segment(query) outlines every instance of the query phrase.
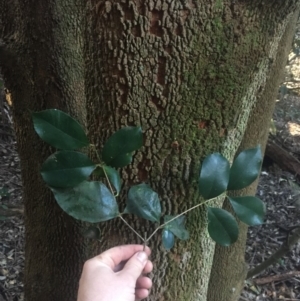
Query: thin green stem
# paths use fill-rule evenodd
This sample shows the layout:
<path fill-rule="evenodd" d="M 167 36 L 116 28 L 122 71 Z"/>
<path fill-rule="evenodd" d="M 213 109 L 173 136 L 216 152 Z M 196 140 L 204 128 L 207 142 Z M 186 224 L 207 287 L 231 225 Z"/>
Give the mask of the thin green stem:
<path fill-rule="evenodd" d="M 145 251 L 146 246 L 147 232 L 144 232 L 144 240 L 143 247 L 143 251 Z"/>
<path fill-rule="evenodd" d="M 118 217 L 133 231 L 145 244 L 145 239 L 136 231 L 132 228 L 126 220 L 120 215 Z"/>
<path fill-rule="evenodd" d="M 144 243 L 144 247 L 145 249 L 146 242 L 146 238 L 144 238 L 128 224 L 128 222 L 120 215 L 118 217 L 136 234 Z M 115 198 L 114 191 L 108 177 L 106 172 L 102 165 L 101 164 L 98 166 L 102 168 L 106 179 L 108 183 L 109 188 L 112 194 L 113 194 Z M 97 157 L 99 161 L 100 163 L 101 161 L 101 159 L 98 153 L 95 145 L 94 144 L 90 144 L 90 145 L 94 150 L 96 153 Z"/>
<path fill-rule="evenodd" d="M 224 195 L 220 195 L 216 197 L 205 201 L 192 207 L 188 209 L 176 216 L 166 222 L 155 229 L 153 233 L 146 239 L 146 243 L 155 235 L 158 230 L 162 228 L 166 225 L 173 221 L 179 217 L 187 213 L 192 210 L 197 208 L 203 205 L 204 205 L 210 201 L 211 201 L 223 196 Z M 225 196 L 227 195 L 225 194 L 224 194 Z"/>
<path fill-rule="evenodd" d="M 162 228 L 164 224 L 162 225 L 161 225 L 155 229 L 153 233 L 146 239 L 146 243 L 155 235 L 158 230 Z"/>
<path fill-rule="evenodd" d="M 97 151 L 96 146 L 94 144 L 90 144 L 90 145 L 94 150 L 99 161 L 100 163 L 101 161 L 101 159 L 98 152 Z"/>
<path fill-rule="evenodd" d="M 104 173 L 104 174 L 109 186 L 109 188 L 111 192 L 114 196 L 115 197 L 117 196 L 114 193 L 114 191 L 108 177 L 106 172 L 102 165 L 100 164 L 97 166 L 101 167 Z M 94 144 L 90 144 L 90 145 L 94 150 L 96 154 L 99 161 L 100 163 L 101 161 L 101 159 L 98 153 L 95 145 Z"/>
<path fill-rule="evenodd" d="M 102 168 L 105 175 L 105 177 L 107 181 L 111 192 L 114 196 L 115 197 L 113 189 L 108 177 L 106 172 L 104 168 L 101 166 L 101 168 Z"/>

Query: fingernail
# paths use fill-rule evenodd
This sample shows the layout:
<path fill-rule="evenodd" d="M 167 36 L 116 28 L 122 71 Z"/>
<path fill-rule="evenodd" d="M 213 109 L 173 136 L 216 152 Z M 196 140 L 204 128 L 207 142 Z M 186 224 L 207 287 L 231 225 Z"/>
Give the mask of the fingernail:
<path fill-rule="evenodd" d="M 143 263 L 145 263 L 147 261 L 148 257 L 146 253 L 144 252 L 138 252 L 136 256 L 137 256 L 138 260 L 142 262 Z"/>

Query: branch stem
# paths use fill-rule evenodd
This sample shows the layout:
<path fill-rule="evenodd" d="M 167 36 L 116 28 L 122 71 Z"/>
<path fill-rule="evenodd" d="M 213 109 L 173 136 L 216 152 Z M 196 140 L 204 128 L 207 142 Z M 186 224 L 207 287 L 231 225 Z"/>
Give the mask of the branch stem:
<path fill-rule="evenodd" d="M 212 198 L 194 206 L 186 210 L 178 215 L 177 215 L 163 224 L 156 228 L 152 234 L 146 239 L 146 243 L 155 235 L 157 231 L 181 216 L 201 206 L 206 204 L 208 202 L 216 199 L 223 196 L 223 195 L 227 196 L 225 195 L 227 194 L 222 194 L 214 198 Z"/>
<path fill-rule="evenodd" d="M 101 166 L 101 168 L 102 168 L 105 175 L 105 177 L 107 181 L 111 192 L 114 196 L 115 198 L 115 195 L 111 184 L 108 177 L 106 172 L 104 168 Z"/>
<path fill-rule="evenodd" d="M 126 220 L 120 215 L 118 217 L 133 231 L 145 244 L 145 240 L 136 230 L 135 232 L 134 228 L 132 228 Z"/>
<path fill-rule="evenodd" d="M 101 160 L 101 159 L 98 152 L 97 151 L 96 146 L 94 144 L 90 144 L 90 145 L 94 150 L 96 154 L 97 158 L 99 161 L 100 164 Z"/>
<path fill-rule="evenodd" d="M 115 197 L 114 191 L 108 177 L 106 172 L 104 168 L 103 167 L 100 162 L 101 162 L 101 159 L 98 152 L 97 151 L 96 146 L 94 144 L 90 144 L 90 145 L 94 150 L 98 159 L 100 164 L 97 166 L 101 167 L 104 173 L 104 174 L 109 186 L 109 188 L 111 192 L 114 196 Z"/>

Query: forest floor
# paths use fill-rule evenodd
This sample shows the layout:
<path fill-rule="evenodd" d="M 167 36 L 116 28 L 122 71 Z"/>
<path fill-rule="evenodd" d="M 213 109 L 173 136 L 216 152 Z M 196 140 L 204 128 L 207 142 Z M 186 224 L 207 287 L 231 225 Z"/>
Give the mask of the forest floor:
<path fill-rule="evenodd" d="M 24 301 L 23 290 L 24 246 L 24 222 L 22 216 L 22 185 L 20 171 L 19 159 L 16 148 L 11 118 L 7 104 L 5 104 L 0 121 L 0 301 Z M 265 260 L 277 250 L 286 242 L 293 228 L 300 225 L 300 179 L 290 173 L 281 169 L 274 163 L 263 167 L 257 192 L 257 196 L 265 202 L 267 207 L 267 215 L 263 225 L 249 228 L 246 252 L 246 261 L 251 269 Z M 300 243 L 295 245 L 293 249 L 276 263 L 261 273 L 253 280 L 247 281 L 240 301 L 273 301 L 280 300 L 295 301 L 300 300 Z M 276 139 L 284 149 L 300 160 L 300 58 L 296 57 L 287 67 L 286 83 L 281 87 L 274 114 L 271 131 Z M 3 217 L 3 211 L 10 213 L 13 217 Z M 265 284 L 257 284 L 258 280 Z"/>
<path fill-rule="evenodd" d="M 265 202 L 267 209 L 265 221 L 261 226 L 249 227 L 245 259 L 251 269 L 257 266 L 268 258 L 284 244 L 286 244 L 293 230 L 300 226 L 300 182 L 299 177 L 281 169 L 274 163 L 266 161 L 263 167 L 259 181 L 257 192 L 257 196 Z M 243 292 L 240 301 L 273 301 L 277 300 L 300 301 L 300 243 L 298 243 L 284 256 L 274 264 L 255 277 L 254 279 L 247 281 Z M 286 150 L 296 158 L 300 160 L 300 97 L 293 95 L 287 95 L 277 103 L 273 118 L 274 123 L 272 128 L 273 136 L 280 144 L 280 146 Z"/>

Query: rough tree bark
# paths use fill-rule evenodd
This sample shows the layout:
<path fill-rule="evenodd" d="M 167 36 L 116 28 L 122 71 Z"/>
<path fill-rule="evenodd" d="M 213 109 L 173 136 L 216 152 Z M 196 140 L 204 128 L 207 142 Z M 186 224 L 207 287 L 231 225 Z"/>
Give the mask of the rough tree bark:
<path fill-rule="evenodd" d="M 42 300 L 48 301 L 53 300 L 61 301 L 76 300 L 78 281 L 83 264 L 86 259 L 85 248 L 86 243 L 83 239 L 81 231 L 82 225 L 62 212 L 56 203 L 51 193 L 42 180 L 39 172 L 42 163 L 50 153 L 50 148 L 43 144 L 34 132 L 31 117 L 31 112 L 49 108 L 59 108 L 77 117 L 84 125 L 86 119 L 85 108 L 82 50 L 80 43 L 80 20 L 82 20 L 82 7 L 80 1 L 36 1 L 4 1 L 0 0 L 1 30 L 0 62 L 2 69 L 6 86 L 9 90 L 13 101 L 13 114 L 19 155 L 21 160 L 22 178 L 24 190 L 23 197 L 25 208 L 26 245 L 25 250 L 25 297 L 27 301 Z"/>
<path fill-rule="evenodd" d="M 141 125 L 145 133 L 145 147 L 135 158 L 131 169 L 122 172 L 127 185 L 145 181 L 158 191 L 164 205 L 164 212 L 170 214 L 178 213 L 196 203 L 196 182 L 201 158 L 210 152 L 219 151 L 232 159 L 242 140 L 252 110 L 258 105 L 258 96 L 264 92 L 267 79 L 273 66 L 280 43 L 288 25 L 291 21 L 294 1 L 284 3 L 252 1 L 161 1 L 92 1 L 89 18 L 95 26 L 88 34 L 87 49 L 92 62 L 98 61 L 93 70 L 88 70 L 86 77 L 88 103 L 89 129 L 94 141 L 100 148 L 109 133 L 125 125 Z M 149 300 L 206 300 L 208 284 L 214 249 L 214 245 L 207 236 L 205 207 L 188 215 L 188 227 L 192 233 L 189 242 L 177 244 L 175 250 L 168 252 L 162 251 L 160 237 L 151 242 L 155 267 L 159 267 L 153 277 L 155 285 Z M 115 222 L 111 222 L 105 229 L 102 247 L 107 248 L 121 241 L 128 243 L 135 236 Z M 256 133 L 255 139 L 243 144 L 248 146 L 258 142 L 265 143 L 269 116 L 273 107 L 271 95 L 263 105 L 268 108 L 262 132 L 258 133 L 253 126 L 250 134 Z M 143 233 L 146 229 L 149 234 L 154 228 L 149 224 L 133 219 L 132 224 Z M 227 278 L 238 279 L 229 269 L 224 269 Z M 244 251 L 245 235 L 241 237 L 240 254 Z M 257 111 L 262 120 L 265 112 Z M 218 291 L 218 284 L 214 284 L 213 290 Z M 94 106 L 102 109 L 96 111 Z"/>
<path fill-rule="evenodd" d="M 270 69 L 265 85 L 257 95 L 257 104 L 251 113 L 245 133 L 239 149 L 242 150 L 260 144 L 264 152 L 267 140 L 269 132 L 270 121 L 274 110 L 275 102 L 278 92 L 278 88 L 283 78 L 284 70 L 294 35 L 295 27 L 300 12 L 296 10 L 286 27 L 285 31 L 281 38 L 276 55 Z M 233 245 L 227 248 L 216 245 L 212 270 L 209 286 L 207 301 L 233 301 L 238 300 L 248 272 L 248 268 L 244 260 L 245 248 L 248 227 L 239 221 L 240 233 L 238 241 Z M 258 180 L 250 186 L 234 195 L 251 195 L 255 194 Z M 230 202 L 224 202 L 224 209 L 231 210 Z M 226 272 L 229 261 L 230 263 L 230 273 Z"/>
<path fill-rule="evenodd" d="M 132 166 L 123 170 L 121 174 L 126 185 L 146 181 L 159 193 L 165 214 L 176 214 L 198 202 L 197 181 L 201 160 L 209 153 L 219 151 L 229 159 L 233 158 L 243 138 L 251 114 L 264 90 L 283 36 L 295 10 L 300 4 L 299 0 L 281 1 L 177 0 L 148 0 L 84 1 L 74 0 L 28 1 L 17 2 L 12 10 L 5 0 L 0 0 L 0 38 L 5 42 L 0 51 L 10 60 L 0 59 L 6 85 L 12 94 L 15 124 L 22 167 L 26 221 L 26 256 L 25 285 L 26 301 L 46 300 L 74 301 L 78 278 L 86 251 L 86 244 L 80 234 L 82 225 L 61 212 L 39 176 L 39 167 L 50 151 L 34 135 L 28 110 L 36 111 L 46 108 L 61 108 L 85 123 L 85 108 L 90 139 L 100 148 L 107 137 L 114 131 L 125 125 L 141 125 L 144 131 L 145 146 L 134 158 Z M 162 250 L 160 236 L 151 241 L 155 271 L 153 275 L 154 287 L 149 300 L 180 300 L 206 301 L 215 245 L 207 235 L 206 212 L 204 207 L 188 215 L 187 226 L 191 234 L 190 241 L 177 243 L 172 252 Z M 136 242 L 136 237 L 117 221 L 104 224 L 100 250 L 120 243 Z M 129 220 L 139 232 L 150 234 L 154 225 L 134 219 Z M 82 57 L 85 64 L 85 102 Z M 20 21 L 8 26 L 11 19 Z M 222 206 L 222 200 L 211 205 Z M 3 11 L 7 11 L 11 17 L 7 19 Z M 263 116 L 264 111 L 257 111 L 258 116 Z M 126 190 L 121 197 L 121 205 L 126 194 Z M 86 31 L 82 40 L 82 28 Z M 228 268 L 227 275 L 233 270 Z"/>

